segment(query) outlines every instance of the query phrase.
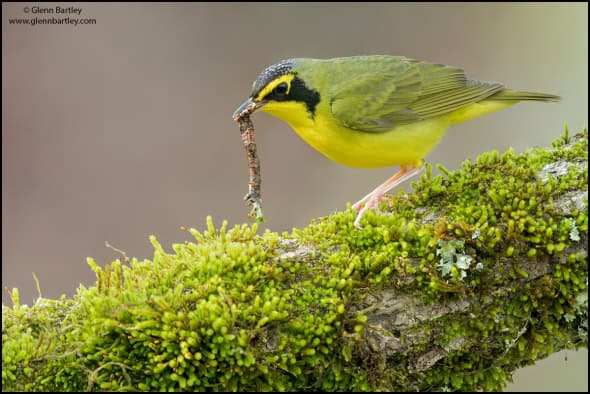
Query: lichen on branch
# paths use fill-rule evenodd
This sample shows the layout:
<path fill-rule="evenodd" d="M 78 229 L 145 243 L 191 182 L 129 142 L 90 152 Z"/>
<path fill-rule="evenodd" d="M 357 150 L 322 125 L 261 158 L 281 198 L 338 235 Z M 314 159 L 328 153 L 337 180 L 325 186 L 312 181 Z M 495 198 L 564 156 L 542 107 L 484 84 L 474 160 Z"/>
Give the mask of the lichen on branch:
<path fill-rule="evenodd" d="M 351 208 L 314 221 L 308 227 L 280 235 L 268 231 L 257 236 L 257 225 L 215 228 L 209 217 L 206 231 L 189 230 L 192 239 L 172 246 L 169 252 L 151 236 L 155 252 L 152 260 L 120 259 L 102 268 L 92 259 L 87 260 L 98 278 L 92 287 L 81 286 L 73 299 L 38 299 L 32 306 L 20 305 L 17 289 L 12 291 L 13 307 L 2 305 L 3 331 L 3 391 L 226 390 L 232 391 L 499 390 L 510 380 L 513 371 L 561 349 L 587 347 L 587 276 L 588 203 L 587 130 L 570 138 L 567 131 L 550 148 L 529 150 L 523 154 L 488 152 L 473 161 L 465 161 L 460 169 L 433 177 L 429 166 L 410 194 L 401 192 L 382 204 L 382 213 L 367 212 L 362 231 L 353 226 L 355 213 Z"/>

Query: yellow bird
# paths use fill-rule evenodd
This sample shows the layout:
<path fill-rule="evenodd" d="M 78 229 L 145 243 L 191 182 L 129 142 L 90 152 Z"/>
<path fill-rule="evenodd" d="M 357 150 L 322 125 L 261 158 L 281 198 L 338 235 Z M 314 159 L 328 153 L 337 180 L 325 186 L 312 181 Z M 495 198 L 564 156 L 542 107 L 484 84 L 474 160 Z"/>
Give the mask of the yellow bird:
<path fill-rule="evenodd" d="M 353 225 L 361 229 L 360 221 L 367 209 L 375 209 L 385 193 L 420 171 L 425 156 L 438 144 L 449 126 L 502 109 L 522 101 L 559 101 L 556 95 L 511 90 L 498 83 L 468 79 L 463 70 L 446 65 L 429 63 L 400 56 L 378 56 L 359 56 L 328 59 L 314 59 L 302 58 L 283 60 L 265 69 L 254 82 L 250 97 L 234 112 L 234 117 L 247 108 L 264 111 L 287 122 L 304 141 L 333 161 L 353 167 L 372 168 L 400 165 L 402 169 L 352 206 L 358 213 Z"/>

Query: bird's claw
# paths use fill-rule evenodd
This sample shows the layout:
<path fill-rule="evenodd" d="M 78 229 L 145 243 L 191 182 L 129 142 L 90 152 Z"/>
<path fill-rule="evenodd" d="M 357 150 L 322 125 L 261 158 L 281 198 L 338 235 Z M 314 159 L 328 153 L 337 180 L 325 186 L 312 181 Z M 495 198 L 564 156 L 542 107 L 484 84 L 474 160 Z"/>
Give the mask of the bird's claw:
<path fill-rule="evenodd" d="M 386 198 L 382 195 L 377 195 L 375 196 L 371 196 L 366 199 L 364 206 L 362 206 L 363 200 L 359 201 L 352 206 L 358 213 L 356 218 L 354 222 L 354 226 L 361 231 L 363 229 L 360 223 L 361 218 L 363 217 L 367 210 L 371 209 L 373 210 L 377 210 L 379 206 L 379 202 L 383 201 Z"/>
<path fill-rule="evenodd" d="M 365 205 L 370 204 L 372 208 L 376 207 L 378 203 L 385 200 L 385 199 L 384 195 L 379 195 L 375 196 L 369 196 L 359 201 L 352 205 L 352 208 L 358 212 L 360 212 L 363 207 L 363 203 L 367 202 L 366 203 Z"/>

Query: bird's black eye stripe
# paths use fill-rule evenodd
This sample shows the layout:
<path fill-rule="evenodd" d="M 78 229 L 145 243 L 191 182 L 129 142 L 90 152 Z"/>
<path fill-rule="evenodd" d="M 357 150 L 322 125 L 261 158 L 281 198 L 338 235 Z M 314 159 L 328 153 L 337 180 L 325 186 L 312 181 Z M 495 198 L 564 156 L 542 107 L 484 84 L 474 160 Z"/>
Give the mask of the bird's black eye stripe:
<path fill-rule="evenodd" d="M 283 96 L 287 93 L 288 89 L 288 85 L 286 82 L 282 82 L 275 87 L 274 92 L 275 94 L 279 96 Z"/>

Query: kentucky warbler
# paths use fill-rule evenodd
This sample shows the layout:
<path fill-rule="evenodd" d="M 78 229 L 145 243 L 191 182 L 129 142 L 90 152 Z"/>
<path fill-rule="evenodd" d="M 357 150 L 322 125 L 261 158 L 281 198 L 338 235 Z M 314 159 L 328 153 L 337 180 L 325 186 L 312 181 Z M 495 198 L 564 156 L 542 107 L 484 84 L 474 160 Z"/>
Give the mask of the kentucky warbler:
<path fill-rule="evenodd" d="M 356 56 L 323 60 L 303 58 L 284 60 L 265 69 L 254 82 L 251 96 L 234 112 L 234 118 L 248 107 L 252 111 L 260 109 L 287 122 L 303 140 L 332 160 L 348 166 L 370 168 L 400 165 L 402 169 L 352 206 L 358 213 L 354 223 L 360 229 L 360 221 L 367 209 L 375 209 L 387 191 L 419 172 L 424 158 L 438 143 L 449 126 L 508 107 L 520 101 L 559 101 L 556 95 L 509 90 L 498 83 L 467 79 L 463 70 L 449 66 L 424 62 L 398 56 Z"/>

